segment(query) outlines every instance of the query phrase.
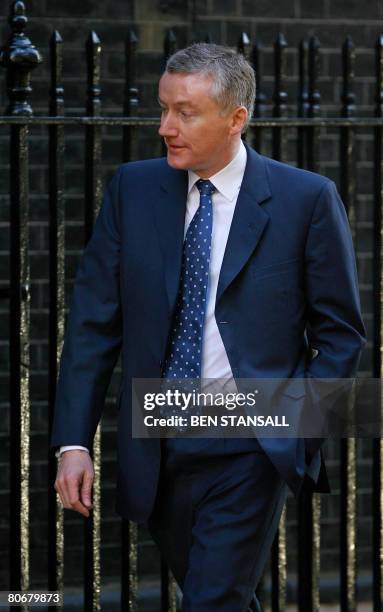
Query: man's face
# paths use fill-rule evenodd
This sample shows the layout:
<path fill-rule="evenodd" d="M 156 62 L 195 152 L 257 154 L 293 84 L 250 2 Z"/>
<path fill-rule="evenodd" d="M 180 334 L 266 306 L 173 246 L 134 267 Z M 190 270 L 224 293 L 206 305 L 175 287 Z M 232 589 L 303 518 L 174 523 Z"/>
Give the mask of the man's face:
<path fill-rule="evenodd" d="M 165 72 L 159 81 L 159 100 L 162 110 L 159 133 L 164 139 L 167 146 L 167 157 L 169 165 L 177 169 L 191 169 L 204 178 L 211 176 L 229 163 L 232 158 L 239 141 L 243 120 L 246 116 L 246 110 L 242 107 L 231 112 L 223 112 L 210 93 L 212 85 L 212 78 L 202 74 L 183 74 Z"/>

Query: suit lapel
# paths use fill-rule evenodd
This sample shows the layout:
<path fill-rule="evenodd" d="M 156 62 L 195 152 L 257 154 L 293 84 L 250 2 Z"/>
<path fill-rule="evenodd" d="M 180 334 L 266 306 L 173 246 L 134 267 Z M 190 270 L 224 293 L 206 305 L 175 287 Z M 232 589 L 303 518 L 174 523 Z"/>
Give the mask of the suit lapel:
<path fill-rule="evenodd" d="M 256 151 L 245 144 L 247 152 L 247 163 L 232 222 L 219 279 L 216 302 L 218 302 L 224 292 L 241 270 L 258 244 L 269 220 L 267 213 L 259 205 L 271 196 L 271 191 L 263 157 L 259 155 Z M 166 164 L 166 171 L 161 183 L 155 205 L 155 220 L 164 262 L 166 286 L 170 310 L 173 311 L 178 293 L 180 279 L 188 180 L 188 171 L 175 170 Z"/>
<path fill-rule="evenodd" d="M 226 247 L 218 284 L 216 303 L 220 300 L 221 296 L 246 263 L 258 244 L 269 220 L 269 216 L 259 205 L 271 196 L 271 192 L 264 159 L 249 146 L 245 145 L 247 152 L 247 162 L 243 179 L 237 201 Z"/>
<path fill-rule="evenodd" d="M 174 170 L 168 166 L 161 184 L 155 206 L 155 222 L 157 227 L 160 245 L 164 261 L 165 276 L 166 286 L 170 309 L 170 311 L 173 311 L 179 287 L 182 259 L 182 253 L 187 193 L 188 175 L 187 171 Z"/>

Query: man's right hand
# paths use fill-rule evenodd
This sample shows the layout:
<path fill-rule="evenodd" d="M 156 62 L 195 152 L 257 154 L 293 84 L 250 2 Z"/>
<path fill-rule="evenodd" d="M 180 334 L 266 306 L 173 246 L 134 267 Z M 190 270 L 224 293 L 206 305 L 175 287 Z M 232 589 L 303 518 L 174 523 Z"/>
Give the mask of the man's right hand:
<path fill-rule="evenodd" d="M 76 511 L 89 518 L 89 511 L 92 507 L 92 488 L 94 477 L 94 470 L 92 460 L 88 452 L 80 450 L 69 450 L 62 453 L 60 458 L 58 470 L 54 487 L 58 493 L 64 507 Z"/>

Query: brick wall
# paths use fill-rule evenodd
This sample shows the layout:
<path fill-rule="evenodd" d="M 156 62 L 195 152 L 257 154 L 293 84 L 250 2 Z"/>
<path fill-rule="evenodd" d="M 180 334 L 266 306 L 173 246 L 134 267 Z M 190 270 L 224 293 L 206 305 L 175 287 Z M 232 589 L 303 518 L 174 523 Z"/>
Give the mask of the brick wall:
<path fill-rule="evenodd" d="M 65 0 L 32 0 L 26 3 L 29 22 L 27 33 L 43 55 L 44 63 L 34 72 L 32 104 L 36 114 L 46 114 L 48 110 L 49 72 L 49 39 L 54 29 L 59 31 L 64 41 L 64 80 L 66 111 L 72 114 L 84 114 L 86 85 L 85 40 L 92 29 L 99 35 L 102 45 L 102 112 L 119 115 L 122 109 L 124 81 L 124 41 L 129 27 L 133 26 L 139 38 L 137 68 L 140 103 L 139 114 L 156 115 L 156 85 L 162 69 L 162 51 L 165 32 L 170 26 L 177 36 L 179 47 L 209 34 L 213 41 L 235 46 L 241 32 L 246 31 L 252 42 L 256 38 L 263 43 L 264 90 L 269 105 L 273 91 L 273 43 L 278 32 L 283 32 L 289 45 L 286 89 L 289 95 L 289 114 L 296 113 L 298 65 L 297 45 L 305 34 L 317 34 L 322 44 L 322 67 L 319 85 L 322 95 L 323 114 L 339 114 L 342 81 L 340 47 L 347 34 L 351 34 L 357 49 L 354 90 L 357 97 L 357 114 L 372 115 L 374 102 L 374 44 L 383 27 L 383 4 L 375 0 L 365 4 L 354 0 L 278 0 L 274 2 L 263 0 L 196 0 L 190 3 L 181 0 L 128 2 L 123 0 L 100 2 Z M 30 257 L 32 282 L 31 323 L 31 568 L 32 586 L 44 586 L 47 564 L 45 534 L 46 518 L 47 397 L 48 255 L 48 157 L 46 132 L 39 127 L 31 130 L 30 205 Z M 371 133 L 359 131 L 357 157 L 357 222 L 356 243 L 364 314 L 370 340 L 372 328 L 371 250 L 372 246 L 372 165 L 373 145 Z M 67 305 L 83 241 L 84 137 L 80 129 L 67 128 L 66 133 L 65 182 Z M 102 559 L 104 582 L 113 581 L 118 577 L 120 525 L 113 512 L 115 449 L 115 418 L 113 403 L 118 367 L 111 386 L 103 424 L 103 502 L 104 510 Z M 8 458 L 9 411 L 7 382 L 8 370 L 8 326 L 7 305 L 5 301 L 0 307 L 0 586 L 7 587 Z M 326 450 L 334 494 L 322 498 L 322 568 L 337 577 L 339 558 L 339 449 L 337 443 L 327 443 Z M 358 441 L 358 564 L 361 575 L 371 567 L 371 472 L 370 443 Z M 6 283 L 8 278 L 9 217 L 8 182 L 8 130 L 0 126 L 0 283 Z M 66 584 L 81 583 L 82 520 L 69 512 L 65 521 L 66 554 Z M 328 130 L 321 133 L 320 171 L 339 180 L 339 138 L 335 131 Z M 103 128 L 103 182 L 107 180 L 121 160 L 121 129 Z M 153 127 L 138 133 L 136 157 L 143 158 L 161 155 L 161 144 Z M 143 529 L 140 538 L 140 567 L 145 576 L 154 572 L 159 560 Z M 295 573 L 296 528 L 294 500 L 288 499 L 288 573 Z M 8 2 L 0 4 L 0 42 L 4 44 L 8 35 L 6 16 Z M 372 369 L 370 341 L 361 363 L 361 370 L 367 374 Z M 0 108 L 2 113 L 7 100 L 3 70 L 0 73 Z M 291 132 L 288 161 L 295 164 L 295 134 Z M 266 135 L 264 152 L 270 153 L 270 138 Z"/>

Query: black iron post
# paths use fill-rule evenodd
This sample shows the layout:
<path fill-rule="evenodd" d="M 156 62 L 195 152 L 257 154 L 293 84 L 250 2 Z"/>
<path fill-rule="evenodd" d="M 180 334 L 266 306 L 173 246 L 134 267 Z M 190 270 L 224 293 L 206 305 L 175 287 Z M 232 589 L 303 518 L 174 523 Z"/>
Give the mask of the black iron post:
<path fill-rule="evenodd" d="M 50 438 L 53 422 L 55 396 L 60 357 L 64 336 L 65 312 L 65 227 L 64 198 L 64 156 L 65 152 L 64 129 L 63 125 L 50 125 L 49 130 L 49 335 L 48 394 L 49 428 L 48 433 Z M 63 526 L 64 516 L 62 504 L 58 501 L 54 486 L 57 469 L 57 461 L 53 454 L 49 453 L 48 464 L 48 589 L 63 591 L 64 561 L 64 530 Z M 54 31 L 50 40 L 50 58 L 51 76 L 49 110 L 50 116 L 64 116 L 64 92 L 62 80 L 63 42 L 59 31 Z"/>
<path fill-rule="evenodd" d="M 11 125 L 10 132 L 10 499 L 12 505 L 10 515 L 10 590 L 27 590 L 29 585 L 29 425 L 30 417 L 29 394 L 29 373 L 30 369 L 29 338 L 30 279 L 28 257 L 28 206 L 29 202 L 28 159 L 28 139 L 29 129 L 26 124 Z M 11 4 L 9 21 L 11 33 L 7 44 L 0 50 L 0 65 L 7 69 L 7 84 L 9 103 L 6 111 L 8 115 L 21 116 L 32 116 L 32 109 L 29 100 L 31 94 L 30 73 L 42 60 L 39 52 L 32 44 L 24 31 L 28 22 L 24 2 L 16 1 Z"/>
<path fill-rule="evenodd" d="M 340 521 L 341 591 L 341 612 L 355 612 L 356 608 L 356 456 L 356 438 L 345 438 L 340 440 L 341 460 L 341 485 L 340 516 L 348 519 Z M 341 195 L 347 211 L 352 233 L 356 237 L 355 184 L 355 134 L 352 127 L 341 128 L 340 140 L 341 178 L 340 185 Z M 341 116 L 349 118 L 355 114 L 355 95 L 353 91 L 355 56 L 355 48 L 352 40 L 348 35 L 342 47 L 343 73 L 343 83 Z"/>

